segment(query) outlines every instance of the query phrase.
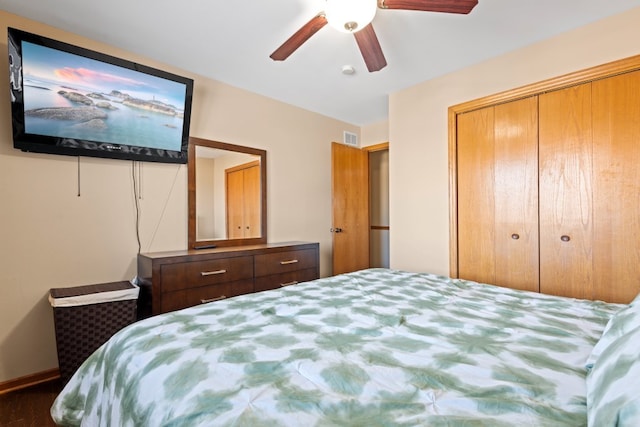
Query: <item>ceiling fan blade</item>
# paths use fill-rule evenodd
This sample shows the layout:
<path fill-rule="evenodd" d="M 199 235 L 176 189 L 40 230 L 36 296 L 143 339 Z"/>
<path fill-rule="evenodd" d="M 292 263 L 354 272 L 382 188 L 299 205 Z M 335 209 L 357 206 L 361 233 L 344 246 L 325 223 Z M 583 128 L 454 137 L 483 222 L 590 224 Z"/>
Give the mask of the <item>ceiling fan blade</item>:
<path fill-rule="evenodd" d="M 277 61 L 282 61 L 289 57 L 289 56 L 312 36 L 327 24 L 327 20 L 323 12 L 313 18 L 303 26 L 270 55 L 270 58 Z"/>
<path fill-rule="evenodd" d="M 375 32 L 372 25 L 370 24 L 354 34 L 355 38 L 369 72 L 373 72 L 378 71 L 385 67 L 387 63 Z"/>
<path fill-rule="evenodd" d="M 450 13 L 467 14 L 478 4 L 478 0 L 378 0 L 378 7 L 384 9 L 393 9 L 410 10 L 425 11 Z"/>

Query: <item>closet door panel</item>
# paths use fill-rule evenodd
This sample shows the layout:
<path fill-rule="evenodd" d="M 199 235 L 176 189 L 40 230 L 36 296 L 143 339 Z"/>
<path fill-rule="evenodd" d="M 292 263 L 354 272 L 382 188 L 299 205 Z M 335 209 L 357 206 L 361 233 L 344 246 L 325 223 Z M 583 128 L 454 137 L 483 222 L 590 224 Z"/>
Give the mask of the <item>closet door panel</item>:
<path fill-rule="evenodd" d="M 593 163 L 594 173 L 598 178 L 594 183 L 594 243 L 593 250 L 595 287 L 593 298 L 614 302 L 628 303 L 640 292 L 640 71 L 593 82 L 593 127 L 594 149 Z"/>
<path fill-rule="evenodd" d="M 244 199 L 244 217 L 245 229 L 244 238 L 258 238 L 261 234 L 261 184 L 260 180 L 261 170 L 261 165 L 257 165 L 244 169 L 243 179 Z"/>
<path fill-rule="evenodd" d="M 538 101 L 536 96 L 495 106 L 494 141 L 494 170 L 495 224 L 496 284 L 512 288 L 539 292 L 538 224 Z"/>
<path fill-rule="evenodd" d="M 539 173 L 540 249 L 540 292 L 579 298 L 592 298 L 593 288 L 592 248 L 593 244 L 593 200 L 591 93 L 591 83 L 539 95 L 539 155 L 540 169 Z"/>
<path fill-rule="evenodd" d="M 512 288 L 538 291 L 538 235 L 537 176 L 538 172 L 537 155 L 537 96 L 463 114 L 458 117 L 458 263 L 459 277 Z"/>
<path fill-rule="evenodd" d="M 459 115 L 457 123 L 457 150 L 458 240 L 458 276 L 465 279 L 488 283 L 495 283 L 495 266 L 496 262 L 494 244 L 495 233 L 494 174 L 494 107 L 490 107 Z"/>
<path fill-rule="evenodd" d="M 227 235 L 229 239 L 244 238 L 244 233 L 243 227 L 244 223 L 244 196 L 243 198 L 244 187 L 243 170 L 237 170 L 226 174 L 226 183 L 227 223 Z"/>

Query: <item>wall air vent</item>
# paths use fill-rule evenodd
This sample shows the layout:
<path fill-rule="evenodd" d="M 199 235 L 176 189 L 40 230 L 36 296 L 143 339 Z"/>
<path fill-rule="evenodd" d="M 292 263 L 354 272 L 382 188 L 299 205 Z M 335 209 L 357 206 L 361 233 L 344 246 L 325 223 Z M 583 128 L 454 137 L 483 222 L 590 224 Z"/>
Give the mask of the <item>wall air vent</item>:
<path fill-rule="evenodd" d="M 357 134 L 346 131 L 344 131 L 343 142 L 346 145 L 357 147 L 359 146 Z"/>

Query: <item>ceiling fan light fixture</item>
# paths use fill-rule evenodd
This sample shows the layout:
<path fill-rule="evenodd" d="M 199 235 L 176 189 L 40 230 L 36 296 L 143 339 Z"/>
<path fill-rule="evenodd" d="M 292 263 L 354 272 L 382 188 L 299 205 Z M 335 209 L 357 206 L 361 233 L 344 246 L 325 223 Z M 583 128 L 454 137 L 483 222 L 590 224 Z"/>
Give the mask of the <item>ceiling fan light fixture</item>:
<path fill-rule="evenodd" d="M 342 32 L 349 33 L 354 33 L 366 27 L 374 19 L 377 9 L 377 0 L 326 0 L 326 6 L 325 13 L 328 24 Z"/>

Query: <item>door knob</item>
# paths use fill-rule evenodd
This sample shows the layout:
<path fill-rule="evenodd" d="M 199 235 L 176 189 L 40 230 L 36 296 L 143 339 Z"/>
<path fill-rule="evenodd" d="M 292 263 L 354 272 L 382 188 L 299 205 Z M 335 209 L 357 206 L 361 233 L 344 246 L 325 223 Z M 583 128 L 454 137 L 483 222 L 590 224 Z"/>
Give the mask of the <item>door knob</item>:
<path fill-rule="evenodd" d="M 560 237 L 561 241 L 566 242 L 570 241 L 570 236 L 566 235 L 564 235 Z"/>
<path fill-rule="evenodd" d="M 512 239 L 517 240 L 520 238 L 519 234 L 515 233 L 511 235 L 511 237 Z"/>
<path fill-rule="evenodd" d="M 341 233 L 343 230 L 340 228 L 331 228 L 330 231 L 336 233 Z"/>

